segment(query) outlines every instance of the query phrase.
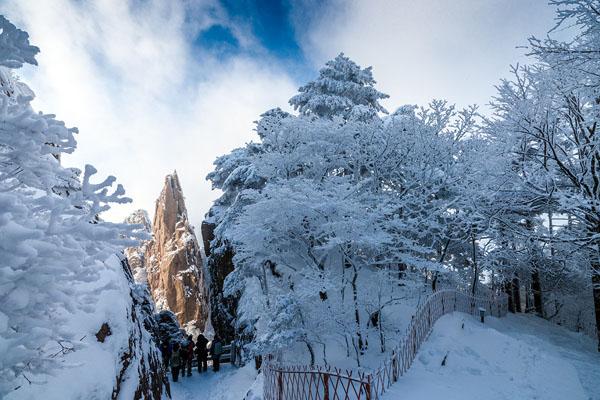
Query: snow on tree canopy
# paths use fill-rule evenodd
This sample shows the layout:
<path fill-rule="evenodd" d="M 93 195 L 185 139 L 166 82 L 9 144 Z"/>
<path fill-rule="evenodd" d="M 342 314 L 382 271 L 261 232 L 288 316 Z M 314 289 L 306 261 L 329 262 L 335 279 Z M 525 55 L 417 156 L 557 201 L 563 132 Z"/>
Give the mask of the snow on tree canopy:
<path fill-rule="evenodd" d="M 223 282 L 223 295 L 239 299 L 233 321 L 237 333 L 244 342 L 244 357 L 285 351 L 303 359 L 308 354 L 307 362 L 326 362 L 329 349 L 342 346 L 360 367 L 368 351 L 377 352 L 394 333 L 391 321 L 399 299 L 409 297 L 414 287 L 411 283 L 416 271 L 445 271 L 439 257 L 452 225 L 458 224 L 459 215 L 447 213 L 449 205 L 460 200 L 458 183 L 470 172 L 468 164 L 462 164 L 467 146 L 458 139 L 474 128 L 474 108 L 459 112 L 444 102 L 435 102 L 419 111 L 413 106 L 405 106 L 393 115 L 382 119 L 374 117 L 383 110 L 376 100 L 386 97 L 372 87 L 374 82 L 370 69 L 363 70 L 341 54 L 322 70 L 320 79 L 305 86 L 290 102 L 300 108 L 300 115 L 291 115 L 276 108 L 262 114 L 256 128 L 261 140 L 217 159 L 208 179 L 223 192 L 210 211 L 211 222 L 216 224 L 210 256 L 216 260 L 225 249 L 232 250 L 234 269 Z M 375 327 L 378 340 L 373 339 Z"/>
<path fill-rule="evenodd" d="M 285 112 L 278 107 L 273 109 L 269 110 L 261 115 L 261 119 L 259 121 L 255 121 L 256 125 L 256 131 L 260 138 L 264 138 L 268 133 L 273 131 L 281 127 L 282 120 L 291 116 L 289 113 Z"/>
<path fill-rule="evenodd" d="M 35 55 L 39 52 L 39 48 L 29 44 L 29 35 L 25 32 L 18 29 L 4 17 L 0 15 L 0 65 L 10 68 L 20 68 L 25 63 L 36 65 Z"/>
<path fill-rule="evenodd" d="M 52 115 L 35 112 L 30 105 L 33 92 L 17 79 L 10 69 L 21 67 L 24 62 L 35 64 L 36 47 L 29 45 L 28 35 L 0 16 L 0 202 L 0 349 L 0 399 L 101 399 L 162 398 L 163 389 L 162 369 L 157 349 L 151 335 L 153 305 L 146 290 L 134 283 L 128 265 L 118 257 L 124 246 L 138 243 L 128 225 L 105 222 L 99 216 L 113 204 L 130 202 L 121 185 L 115 185 L 116 178 L 110 176 L 95 183 L 96 168 L 88 164 L 83 171 L 61 166 L 60 155 L 75 150 L 74 128 L 68 128 Z"/>
<path fill-rule="evenodd" d="M 384 107 L 379 104 L 379 100 L 390 97 L 376 90 L 373 86 L 376 82 L 372 75 L 371 67 L 363 69 L 342 53 L 333 60 L 327 62 L 325 67 L 320 70 L 318 78 L 299 88 L 300 93 L 290 99 L 289 103 L 303 115 L 312 115 L 329 118 L 337 116 L 347 119 L 363 120 L 372 118 L 379 112 L 387 113 Z"/>

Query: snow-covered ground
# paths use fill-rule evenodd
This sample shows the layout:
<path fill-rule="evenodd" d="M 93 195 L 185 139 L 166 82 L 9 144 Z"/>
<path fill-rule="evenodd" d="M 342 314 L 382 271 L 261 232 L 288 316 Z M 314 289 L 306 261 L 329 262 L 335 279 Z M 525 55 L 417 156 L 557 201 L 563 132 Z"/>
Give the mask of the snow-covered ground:
<path fill-rule="evenodd" d="M 465 400 L 527 399 L 562 400 L 600 400 L 600 356 L 592 339 L 581 334 L 574 333 L 536 317 L 510 315 L 503 319 L 488 318 L 484 325 L 466 314 L 454 313 L 443 317 L 435 324 L 432 334 L 421 348 L 411 369 L 384 396 L 385 400 L 407 399 L 418 400 L 424 399 Z M 440 365 L 447 354 L 446 366 Z"/>
<path fill-rule="evenodd" d="M 554 400 L 600 400 L 600 355 L 596 351 L 595 342 L 589 337 L 572 332 L 536 317 L 523 315 L 510 315 L 503 319 L 487 318 L 485 325 L 467 314 L 455 313 L 443 317 L 435 324 L 433 332 L 420 350 L 412 367 L 384 396 L 384 400 L 408 399 L 423 400 L 442 398 L 446 400 L 493 400 L 508 399 L 531 400 L 535 399 Z M 227 400 L 258 399 L 262 388 L 253 365 L 237 368 L 224 364 L 220 372 L 193 373 L 193 377 L 180 378 L 179 382 L 171 384 L 172 400 L 193 400 L 198 399 Z M 446 366 L 440 365 L 446 354 Z M 256 393 L 257 397 L 247 395 L 249 391 Z"/>
<path fill-rule="evenodd" d="M 171 392 L 173 400 L 243 400 L 246 395 L 256 380 L 257 374 L 252 363 L 242 368 L 238 368 L 234 367 L 229 364 L 222 364 L 219 372 L 213 372 L 210 365 L 208 371 L 200 374 L 194 369 L 192 377 L 180 377 L 178 382 L 171 382 Z"/>

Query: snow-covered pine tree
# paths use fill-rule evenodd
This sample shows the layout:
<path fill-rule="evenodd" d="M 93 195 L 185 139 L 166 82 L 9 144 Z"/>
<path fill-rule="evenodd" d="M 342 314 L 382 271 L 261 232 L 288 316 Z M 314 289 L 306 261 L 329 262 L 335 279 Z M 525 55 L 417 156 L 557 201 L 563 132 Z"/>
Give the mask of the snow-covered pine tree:
<path fill-rule="evenodd" d="M 128 266 L 117 256 L 124 245 L 135 243 L 132 232 L 126 225 L 104 222 L 99 216 L 113 204 L 128 202 L 121 185 L 114 186 L 115 178 L 111 176 L 95 184 L 92 180 L 96 170 L 88 164 L 80 181 L 78 171 L 60 166 L 60 155 L 76 150 L 75 128 L 68 128 L 53 115 L 34 112 L 30 104 L 33 92 L 17 79 L 12 71 L 25 63 L 36 64 L 34 57 L 39 50 L 29 44 L 28 35 L 0 16 L 0 235 L 0 353 L 0 397 L 8 399 L 68 399 L 83 398 L 106 399 L 161 399 L 165 395 L 163 374 L 160 358 L 150 332 L 154 329 L 151 315 L 153 307 L 147 293 L 133 283 Z"/>
<path fill-rule="evenodd" d="M 289 103 L 303 115 L 311 115 L 330 118 L 336 116 L 346 119 L 366 120 L 376 116 L 378 112 L 388 113 L 384 107 L 380 105 L 379 100 L 390 97 L 376 90 L 373 85 L 377 82 L 373 79 L 371 67 L 362 68 L 341 53 L 334 59 L 327 62 L 324 68 L 320 70 L 318 78 L 299 88 L 300 93 L 291 98 Z"/>

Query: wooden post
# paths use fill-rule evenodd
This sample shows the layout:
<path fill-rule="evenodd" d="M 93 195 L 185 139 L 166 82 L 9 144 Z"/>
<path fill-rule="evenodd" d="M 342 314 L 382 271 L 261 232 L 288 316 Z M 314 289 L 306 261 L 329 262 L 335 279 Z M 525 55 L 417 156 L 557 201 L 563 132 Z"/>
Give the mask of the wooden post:
<path fill-rule="evenodd" d="M 323 400 L 329 400 L 329 376 L 327 373 L 323 373 L 322 376 L 323 383 L 324 387 L 324 396 Z"/>

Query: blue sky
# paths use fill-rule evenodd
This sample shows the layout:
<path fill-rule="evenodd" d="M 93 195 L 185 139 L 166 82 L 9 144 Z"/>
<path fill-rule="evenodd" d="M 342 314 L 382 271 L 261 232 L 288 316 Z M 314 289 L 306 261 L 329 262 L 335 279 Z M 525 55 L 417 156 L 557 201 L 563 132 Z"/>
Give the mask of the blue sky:
<path fill-rule="evenodd" d="M 249 23 L 252 29 L 253 34 L 257 37 L 263 46 L 279 58 L 284 58 L 300 59 L 302 56 L 300 48 L 296 41 L 294 28 L 291 23 L 289 15 L 291 8 L 288 2 L 273 0 L 224 0 L 221 3 L 231 19 Z"/>
<path fill-rule="evenodd" d="M 192 43 L 202 49 L 208 49 L 222 58 L 239 56 L 241 54 L 245 54 L 251 57 L 259 57 L 266 52 L 285 68 L 287 72 L 300 82 L 308 79 L 316 73 L 316 68 L 308 62 L 298 41 L 292 15 L 293 7 L 291 1 L 269 0 L 221 0 L 220 4 L 231 23 L 247 27 L 260 45 L 259 49 L 255 48 L 244 48 L 232 30 L 223 24 L 215 24 L 199 32 Z M 327 7 L 328 2 L 325 0 L 313 3 L 307 2 L 303 7 L 303 21 L 309 23 L 310 17 Z"/>
<path fill-rule="evenodd" d="M 378 89 L 391 96 L 383 104 L 390 112 L 405 104 L 425 105 L 434 98 L 443 98 L 462 107 L 476 102 L 484 108 L 495 92 L 494 84 L 507 75 L 509 64 L 528 62 L 522 47 L 530 35 L 543 35 L 553 26 L 554 10 L 543 0 L 223 0 L 0 0 L 0 12 L 30 34 L 31 42 L 41 48 L 37 67 L 24 68 L 19 75 L 36 91 L 35 108 L 55 114 L 69 125 L 79 127 L 78 150 L 64 160 L 66 165 L 81 168 L 89 162 L 102 173 L 115 175 L 135 202 L 112 210 L 110 218 L 119 220 L 138 207 L 152 212 L 165 175 L 177 169 L 193 224 L 198 226 L 217 195 L 205 179 L 215 158 L 257 138 L 253 124 L 263 112 L 276 106 L 291 111 L 287 102 L 306 81 L 315 78 L 321 65 L 342 52 L 364 67 L 372 66 Z"/>

